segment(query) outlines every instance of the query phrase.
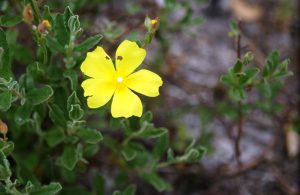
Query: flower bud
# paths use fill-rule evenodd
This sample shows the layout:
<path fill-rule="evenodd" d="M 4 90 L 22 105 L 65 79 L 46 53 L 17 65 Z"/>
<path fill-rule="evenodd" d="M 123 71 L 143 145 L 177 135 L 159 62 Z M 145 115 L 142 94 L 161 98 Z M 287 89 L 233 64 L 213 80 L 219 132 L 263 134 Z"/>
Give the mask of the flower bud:
<path fill-rule="evenodd" d="M 43 20 L 38 26 L 38 31 L 41 33 L 45 33 L 50 27 L 51 29 L 51 25 L 49 21 L 47 20 Z"/>
<path fill-rule="evenodd" d="M 158 29 L 160 21 L 160 20 L 157 16 L 156 18 L 151 20 L 151 28 L 152 32 L 154 32 Z"/>
<path fill-rule="evenodd" d="M 32 5 L 28 4 L 24 7 L 23 14 L 23 19 L 26 23 L 31 24 L 34 18 L 31 6 Z"/>
<path fill-rule="evenodd" d="M 1 120 L 0 121 L 0 133 L 4 135 L 6 135 L 8 131 L 8 128 L 6 124 Z"/>
<path fill-rule="evenodd" d="M 144 24 L 146 27 L 148 31 L 148 32 L 153 33 L 158 29 L 159 25 L 159 21 L 160 21 L 158 17 L 154 18 L 156 19 L 151 19 L 147 17 L 145 20 Z"/>

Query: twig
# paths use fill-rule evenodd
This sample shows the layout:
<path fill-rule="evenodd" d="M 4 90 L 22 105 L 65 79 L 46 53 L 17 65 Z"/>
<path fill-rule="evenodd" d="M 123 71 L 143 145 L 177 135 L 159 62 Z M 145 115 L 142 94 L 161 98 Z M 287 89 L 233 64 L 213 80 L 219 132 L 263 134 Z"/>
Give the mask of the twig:
<path fill-rule="evenodd" d="M 238 122 L 237 126 L 238 130 L 234 145 L 235 151 L 235 157 L 237 162 L 240 167 L 242 166 L 242 163 L 240 159 L 241 152 L 240 149 L 240 140 L 242 135 L 243 129 L 243 118 L 242 103 L 240 99 L 238 102 Z M 240 59 L 241 59 L 241 33 L 239 32 L 237 39 L 237 48 L 236 46 L 237 54 L 237 58 Z M 240 32 L 241 30 L 240 25 L 240 21 L 238 21 L 238 26 Z"/>
<path fill-rule="evenodd" d="M 287 194 L 290 195 L 294 195 L 299 194 L 299 189 L 295 186 L 289 183 L 285 178 L 278 168 L 274 166 L 271 167 L 271 168 L 273 172 L 273 174 L 282 190 Z"/>

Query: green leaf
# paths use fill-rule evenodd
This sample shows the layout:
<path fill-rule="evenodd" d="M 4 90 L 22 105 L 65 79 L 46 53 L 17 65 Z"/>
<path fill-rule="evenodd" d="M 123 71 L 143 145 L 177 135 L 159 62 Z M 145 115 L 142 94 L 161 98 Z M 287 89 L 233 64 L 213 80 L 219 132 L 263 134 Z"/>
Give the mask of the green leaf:
<path fill-rule="evenodd" d="M 236 84 L 236 82 L 233 76 L 234 75 L 227 74 L 229 75 L 222 75 L 220 79 L 220 81 L 224 83 L 225 85 L 230 86 L 235 86 Z"/>
<path fill-rule="evenodd" d="M 134 159 L 136 157 L 137 153 L 136 149 L 132 147 L 128 144 L 123 148 L 123 150 L 121 152 L 126 161 L 130 161 Z"/>
<path fill-rule="evenodd" d="M 81 139 L 86 142 L 92 144 L 96 144 L 102 140 L 103 140 L 103 136 L 102 135 L 99 131 L 93 129 L 89 129 L 85 128 L 87 129 L 79 129 L 77 130 L 77 134 L 80 138 Z"/>
<path fill-rule="evenodd" d="M 230 27 L 231 32 L 230 30 L 229 35 L 231 37 L 237 37 L 240 33 L 240 29 L 239 29 L 237 21 L 231 21 L 229 25 Z"/>
<path fill-rule="evenodd" d="M 134 195 L 136 192 L 136 185 L 130 184 L 132 185 L 129 185 L 122 193 L 121 191 L 121 195 Z"/>
<path fill-rule="evenodd" d="M 65 138 L 65 137 L 64 133 L 62 129 L 57 127 L 54 127 L 51 129 L 47 132 L 46 131 L 45 138 L 47 142 L 50 147 L 53 147 L 57 145 L 62 142 Z"/>
<path fill-rule="evenodd" d="M 58 42 L 58 40 L 54 38 L 49 35 L 48 34 L 45 38 L 47 47 L 54 53 L 57 52 L 62 52 L 60 53 L 64 52 L 64 46 L 59 43 L 61 42 Z"/>
<path fill-rule="evenodd" d="M 66 120 L 63 112 L 58 105 L 54 104 L 49 104 L 49 115 L 51 119 L 54 123 L 55 124 L 56 124 L 64 128 L 67 126 L 67 122 Z"/>
<path fill-rule="evenodd" d="M 198 148 L 193 148 L 187 151 L 183 156 L 177 157 L 176 156 L 176 161 L 179 162 L 186 162 L 191 163 L 201 160 L 204 155 L 205 153 L 206 155 L 206 148 L 202 147 Z"/>
<path fill-rule="evenodd" d="M 0 153 L 0 180 L 6 180 L 10 178 L 12 174 L 10 168 L 10 166 L 9 162 L 6 158 L 3 152 L 1 150 Z"/>
<path fill-rule="evenodd" d="M 175 160 L 174 153 L 174 152 L 170 147 L 167 151 L 167 157 L 168 161 L 172 161 Z"/>
<path fill-rule="evenodd" d="M 63 153 L 61 157 L 61 162 L 64 167 L 69 170 L 73 170 L 79 159 L 81 159 L 82 155 L 82 149 L 79 144 L 76 148 L 74 145 L 68 145 L 70 146 L 65 146 Z"/>
<path fill-rule="evenodd" d="M 252 81 L 255 77 L 259 71 L 259 69 L 258 68 L 250 67 L 252 68 L 248 68 L 244 73 L 246 74 L 241 75 L 240 78 L 240 84 L 242 85 L 249 84 L 249 81 Z"/>
<path fill-rule="evenodd" d="M 157 191 L 161 192 L 166 191 L 170 191 L 172 189 L 171 185 L 167 181 L 163 179 L 154 172 L 150 173 L 147 173 L 141 174 L 141 177 L 147 182 L 153 186 Z"/>
<path fill-rule="evenodd" d="M 79 98 L 77 96 L 76 91 L 73 91 L 71 95 L 68 97 L 67 102 L 67 109 L 70 110 L 71 109 L 71 105 L 78 104 L 80 105 L 81 104 Z"/>
<path fill-rule="evenodd" d="M 62 188 L 62 187 L 59 183 L 53 182 L 48 185 L 40 186 L 33 186 L 29 188 L 27 188 L 26 192 L 30 194 L 28 195 L 54 195 L 58 193 Z"/>
<path fill-rule="evenodd" d="M 250 63 L 250 61 L 251 63 L 254 57 L 254 56 L 252 52 L 247 52 L 244 56 L 242 60 L 243 65 L 246 65 Z"/>
<path fill-rule="evenodd" d="M 71 69 L 67 70 L 63 73 L 63 75 L 64 77 L 68 79 L 69 79 L 71 85 L 71 89 L 74 90 L 76 90 L 78 85 L 78 75 L 76 71 Z"/>
<path fill-rule="evenodd" d="M 238 88 L 234 87 L 236 88 L 231 88 L 230 91 L 231 96 L 236 100 L 243 100 L 245 98 L 246 94 L 245 90 L 242 88 Z"/>
<path fill-rule="evenodd" d="M 19 125 L 22 125 L 29 121 L 30 115 L 31 115 L 32 107 L 32 106 L 26 103 L 22 106 L 18 107 L 15 113 L 14 118 L 15 122 Z"/>
<path fill-rule="evenodd" d="M 232 72 L 235 73 L 240 73 L 243 69 L 244 66 L 242 62 L 240 61 L 242 60 L 237 60 L 234 66 L 233 67 Z"/>
<path fill-rule="evenodd" d="M 76 34 L 80 29 L 80 24 L 79 17 L 78 15 L 74 15 L 70 17 L 68 21 L 68 25 L 67 25 L 71 34 L 76 35 Z"/>
<path fill-rule="evenodd" d="M 1 48 L 0 55 L 0 77 L 2 77 L 7 80 L 9 80 L 11 76 L 12 78 L 11 66 L 9 50 L 8 45 L 6 39 L 6 35 L 4 31 L 0 27 L 0 50 Z"/>
<path fill-rule="evenodd" d="M 68 22 L 71 16 L 74 16 L 74 14 L 69 6 L 67 6 L 64 11 L 63 16 L 65 26 L 68 26 Z"/>
<path fill-rule="evenodd" d="M 95 35 L 91 37 L 90 37 L 81 43 L 75 46 L 74 51 L 82 52 L 86 52 L 95 46 L 100 42 L 103 37 L 101 34 L 96 34 L 98 35 Z"/>
<path fill-rule="evenodd" d="M 156 138 L 161 136 L 167 133 L 169 131 L 165 128 L 156 128 L 152 126 L 154 125 L 150 124 L 146 123 L 148 122 L 144 122 L 145 127 L 142 127 L 140 131 L 136 133 L 137 138 L 138 137 L 151 139 L 152 138 Z"/>
<path fill-rule="evenodd" d="M 10 141 L 6 142 L 2 141 L 0 143 L 0 151 L 2 151 L 5 156 L 8 156 L 13 152 L 14 148 L 14 143 Z"/>
<path fill-rule="evenodd" d="M 1 93 L 0 94 L 0 110 L 4 111 L 4 112 L 8 110 L 11 106 L 12 99 L 12 95 L 10 91 L 5 91 Z"/>
<path fill-rule="evenodd" d="M 105 193 L 105 179 L 100 175 L 96 175 L 93 180 L 93 193 L 94 191 L 96 195 L 104 195 Z"/>
<path fill-rule="evenodd" d="M 97 144 L 89 144 L 85 145 L 85 146 L 83 150 L 83 156 L 86 157 L 91 157 L 95 155 L 99 150 L 99 145 Z"/>
<path fill-rule="evenodd" d="M 12 16 L 2 15 L 4 16 L 0 16 L 0 26 L 7 27 L 11 27 L 16 25 L 20 23 L 22 20 L 23 19 L 21 15 L 16 16 Z"/>
<path fill-rule="evenodd" d="M 140 119 L 140 123 L 141 125 L 145 122 L 151 122 L 153 118 L 153 115 L 151 111 L 148 111 L 144 113 Z"/>
<path fill-rule="evenodd" d="M 27 72 L 29 72 L 35 79 L 39 79 L 44 77 L 45 73 L 45 72 L 42 68 L 39 62 L 35 62 L 30 64 L 27 66 Z"/>
<path fill-rule="evenodd" d="M 169 143 L 168 135 L 167 133 L 159 137 L 156 143 L 155 144 L 153 151 L 153 155 L 154 159 L 159 160 L 166 151 L 168 147 Z"/>
<path fill-rule="evenodd" d="M 71 107 L 69 111 L 69 118 L 74 121 L 78 121 L 79 120 L 83 117 L 84 113 L 84 111 L 79 104 L 73 104 L 75 105 L 71 105 Z"/>
<path fill-rule="evenodd" d="M 112 194 L 113 195 L 121 195 L 121 192 L 119 190 L 115 190 Z"/>
<path fill-rule="evenodd" d="M 245 70 L 245 73 L 250 79 L 256 76 L 259 71 L 259 69 L 254 67 L 250 67 L 252 68 L 247 68 L 249 69 Z"/>
<path fill-rule="evenodd" d="M 53 95 L 53 91 L 51 87 L 52 86 L 47 85 L 41 88 L 31 89 L 26 95 L 26 100 L 32 105 L 38 105 L 46 101 Z"/>
<path fill-rule="evenodd" d="M 70 34 L 67 29 L 66 25 L 64 21 L 64 15 L 60 14 L 58 14 L 55 18 L 54 28 L 54 32 L 56 32 L 56 39 L 57 39 L 59 44 L 64 48 L 69 42 L 70 38 Z"/>

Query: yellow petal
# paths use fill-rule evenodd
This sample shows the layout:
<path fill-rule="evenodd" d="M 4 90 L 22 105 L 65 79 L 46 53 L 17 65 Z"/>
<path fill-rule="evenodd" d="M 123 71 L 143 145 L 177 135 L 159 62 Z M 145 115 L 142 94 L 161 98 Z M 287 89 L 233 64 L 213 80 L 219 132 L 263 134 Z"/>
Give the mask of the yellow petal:
<path fill-rule="evenodd" d="M 86 57 L 81 66 L 81 71 L 86 75 L 90 77 L 99 79 L 108 80 L 115 78 L 115 71 L 114 66 L 111 59 L 110 58 L 103 49 L 102 47 L 97 47 L 96 49 L 91 52 L 88 52 Z"/>
<path fill-rule="evenodd" d="M 129 40 L 124 40 L 119 46 L 117 49 L 115 58 L 116 68 L 119 76 L 125 77 L 134 71 L 143 61 L 146 55 L 146 50 L 142 48 L 138 48 L 140 47 L 134 42 L 128 41 Z"/>
<path fill-rule="evenodd" d="M 104 105 L 110 100 L 112 96 L 115 91 L 116 87 L 116 82 L 112 82 L 104 81 L 96 79 L 88 79 L 84 81 L 83 82 L 81 85 L 84 90 L 84 96 L 89 96 L 87 100 L 88 107 L 92 108 L 96 108 L 100 107 Z"/>
<path fill-rule="evenodd" d="M 129 88 L 137 92 L 147 96 L 154 97 L 159 95 L 159 87 L 162 86 L 163 82 L 160 76 L 156 74 L 153 72 L 143 69 L 141 70 L 136 72 L 128 76 L 124 81 L 125 85 Z"/>
<path fill-rule="evenodd" d="M 112 102 L 111 110 L 112 116 L 116 118 L 119 117 L 123 117 L 127 118 L 132 116 L 136 116 L 140 117 L 142 115 L 142 111 L 143 109 L 141 101 L 137 95 L 135 94 L 123 84 L 119 84 L 115 92 Z"/>

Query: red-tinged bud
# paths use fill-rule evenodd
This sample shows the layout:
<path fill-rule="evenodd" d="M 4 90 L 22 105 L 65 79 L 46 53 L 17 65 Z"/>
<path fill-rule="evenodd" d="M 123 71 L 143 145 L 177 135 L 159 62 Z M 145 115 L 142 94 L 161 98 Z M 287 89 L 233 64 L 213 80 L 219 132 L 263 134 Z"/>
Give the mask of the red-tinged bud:
<path fill-rule="evenodd" d="M 6 135 L 8 131 L 8 128 L 6 124 L 1 120 L 0 121 L 0 133 L 4 135 Z"/>
<path fill-rule="evenodd" d="M 24 7 L 23 14 L 23 19 L 26 23 L 31 24 L 34 19 L 32 8 L 30 4 L 28 4 Z"/>
<path fill-rule="evenodd" d="M 38 31 L 41 33 L 45 33 L 47 30 L 51 28 L 51 25 L 49 21 L 47 20 L 43 20 L 38 26 Z"/>

